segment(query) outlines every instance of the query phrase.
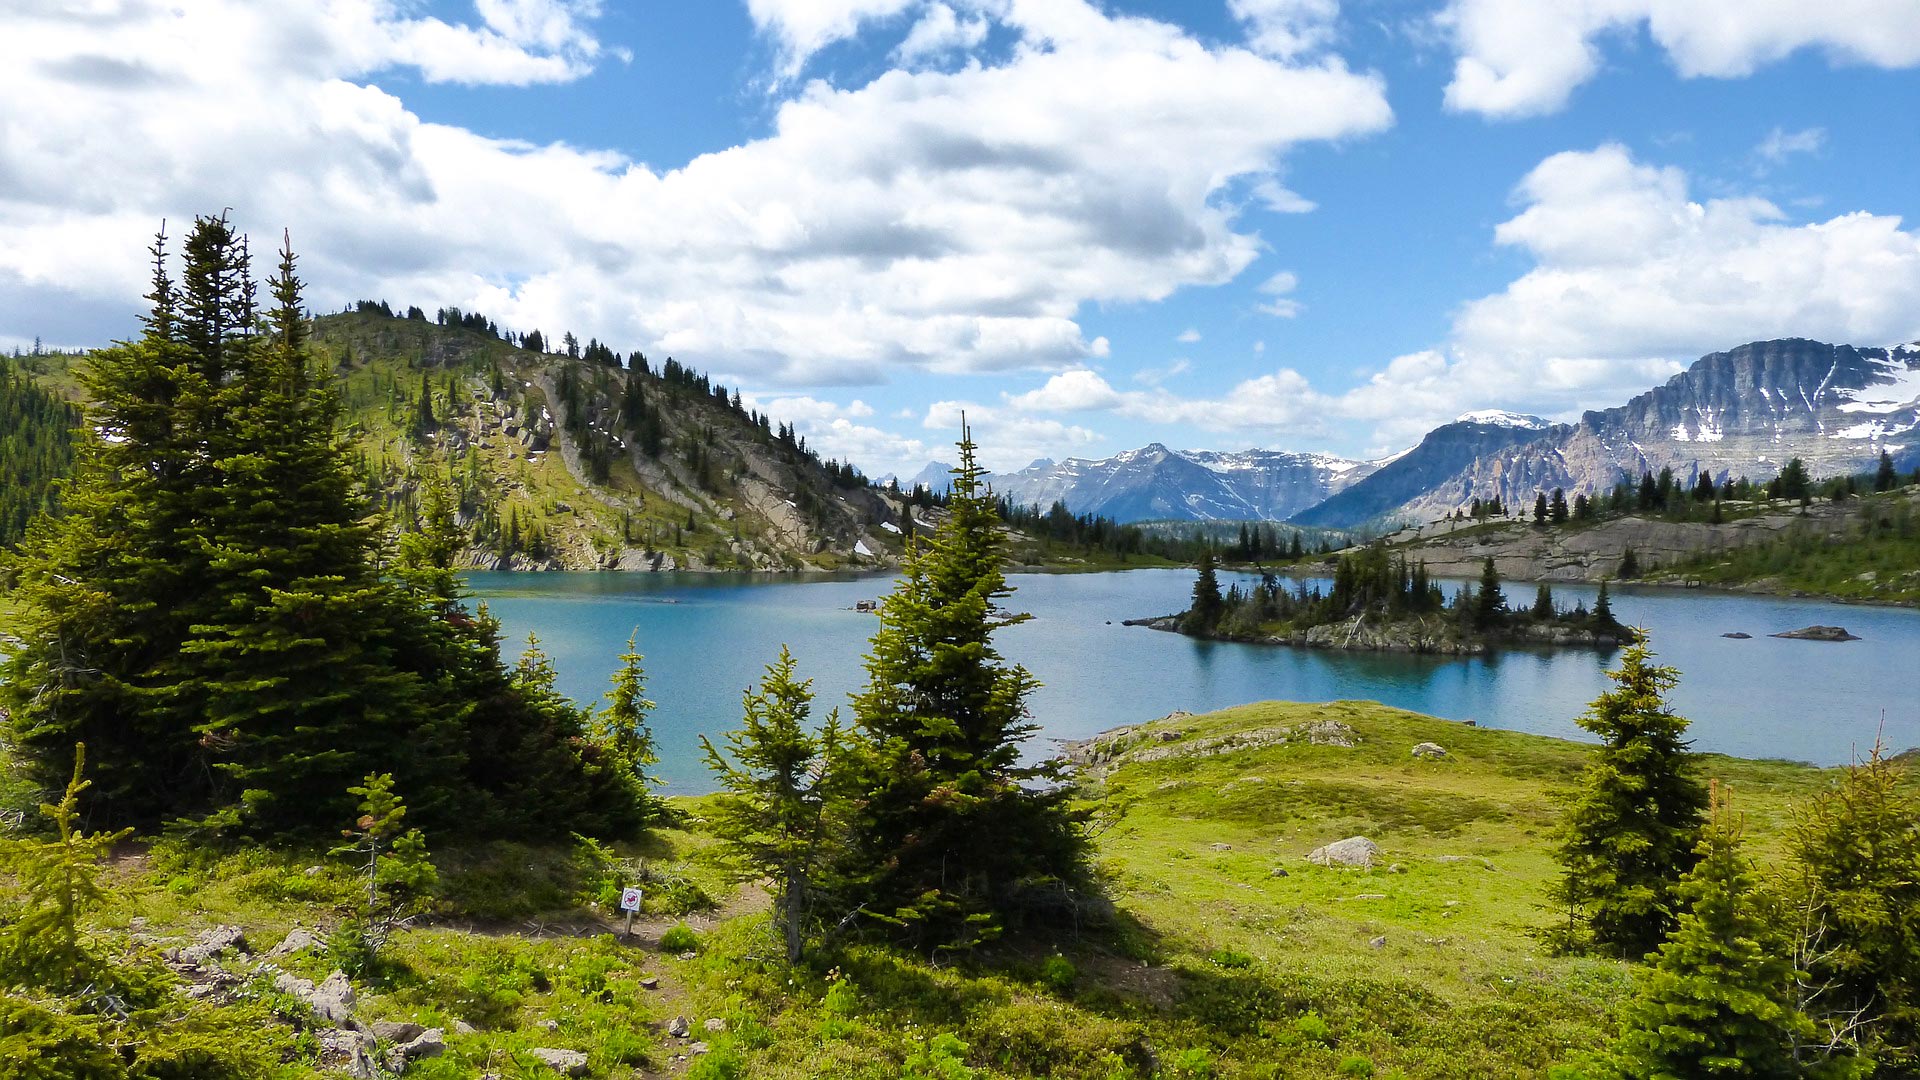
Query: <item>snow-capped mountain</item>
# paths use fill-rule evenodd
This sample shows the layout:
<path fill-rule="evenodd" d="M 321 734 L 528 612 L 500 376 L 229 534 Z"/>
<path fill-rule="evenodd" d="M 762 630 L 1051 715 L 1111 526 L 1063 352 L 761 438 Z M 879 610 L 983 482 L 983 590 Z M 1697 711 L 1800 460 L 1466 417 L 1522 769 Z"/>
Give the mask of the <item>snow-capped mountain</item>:
<path fill-rule="evenodd" d="M 1321 454 L 1260 450 L 1226 453 L 1211 451 L 1176 451 L 1157 443 L 1099 460 L 1071 458 L 1063 462 L 1038 461 L 1020 471 L 991 478 L 992 489 L 1019 503 L 1045 508 L 1061 501 L 1075 514 L 1100 514 L 1122 522 L 1150 520 L 1280 520 L 1316 504 L 1370 474 L 1375 465 Z"/>
<path fill-rule="evenodd" d="M 1294 519 L 1303 524 L 1349 527 L 1374 520 L 1435 518 L 1477 499 L 1499 498 L 1512 505 L 1529 504 L 1539 491 L 1563 488 L 1569 493 L 1608 491 L 1616 481 L 1669 467 L 1686 478 L 1708 470 L 1719 481 L 1742 476 L 1771 479 L 1790 458 L 1801 458 L 1815 477 L 1868 471 L 1884 449 L 1907 468 L 1920 461 L 1920 344 L 1883 349 L 1790 339 L 1753 343 L 1703 357 L 1684 372 L 1622 406 L 1585 413 L 1577 423 L 1533 426 L 1475 412 L 1430 434 L 1418 448 L 1348 490 Z"/>

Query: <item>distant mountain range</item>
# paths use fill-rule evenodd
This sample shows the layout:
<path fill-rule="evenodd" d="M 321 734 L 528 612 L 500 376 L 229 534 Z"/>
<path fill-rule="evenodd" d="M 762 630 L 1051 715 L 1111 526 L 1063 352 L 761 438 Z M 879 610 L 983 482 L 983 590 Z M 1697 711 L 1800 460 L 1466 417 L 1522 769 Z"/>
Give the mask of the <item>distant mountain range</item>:
<path fill-rule="evenodd" d="M 1371 474 L 1379 465 L 1322 455 L 1256 450 L 1233 453 L 1171 450 L 1157 443 L 1101 460 L 1038 461 L 1019 471 L 990 478 L 992 489 L 1018 503 L 1047 507 L 1061 501 L 1076 513 L 1103 515 L 1122 522 L 1145 520 L 1283 520 L 1313 506 Z"/>
<path fill-rule="evenodd" d="M 1524 505 L 1540 491 L 1600 492 L 1627 478 L 1668 467 L 1689 479 L 1704 469 L 1719 481 L 1735 477 L 1770 478 L 1791 458 L 1801 457 L 1815 477 L 1869 470 L 1885 449 L 1906 469 L 1920 463 L 1920 343 L 1885 350 L 1790 339 L 1753 343 L 1703 357 L 1686 371 L 1619 407 L 1586 413 L 1571 425 L 1500 411 L 1474 411 L 1431 432 L 1410 450 L 1373 463 L 1278 451 L 1177 451 L 1155 444 L 1100 460 L 1042 461 L 992 480 L 995 490 L 1023 503 L 1046 507 L 1059 500 L 1075 513 L 1104 514 L 1117 520 L 1268 520 L 1337 528 L 1436 518 L 1480 498 Z M 929 465 L 914 481 L 945 484 L 945 467 Z"/>

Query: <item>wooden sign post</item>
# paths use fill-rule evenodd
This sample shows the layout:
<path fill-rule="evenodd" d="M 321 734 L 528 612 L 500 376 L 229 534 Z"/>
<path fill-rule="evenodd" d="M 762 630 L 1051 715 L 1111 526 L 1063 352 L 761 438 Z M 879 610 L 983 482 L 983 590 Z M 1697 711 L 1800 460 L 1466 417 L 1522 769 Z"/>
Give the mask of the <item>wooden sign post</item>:
<path fill-rule="evenodd" d="M 643 897 L 642 889 L 637 886 L 629 886 L 623 890 L 620 900 L 620 908 L 626 915 L 625 928 L 625 936 L 631 937 L 634 915 L 641 908 Z"/>

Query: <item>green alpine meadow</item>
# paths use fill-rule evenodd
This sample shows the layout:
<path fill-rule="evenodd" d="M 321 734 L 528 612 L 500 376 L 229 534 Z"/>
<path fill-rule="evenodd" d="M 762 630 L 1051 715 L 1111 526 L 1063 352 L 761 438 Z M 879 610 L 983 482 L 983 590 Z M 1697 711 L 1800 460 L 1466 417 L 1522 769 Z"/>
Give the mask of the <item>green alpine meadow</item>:
<path fill-rule="evenodd" d="M 1669 696 L 1685 677 L 1608 606 L 1508 608 L 1493 561 L 1448 604 L 1422 565 L 1375 543 L 1340 556 L 1330 591 L 1267 584 L 1222 596 L 1205 538 L 1191 606 L 1169 629 L 1240 638 L 1269 621 L 1429 617 L 1493 643 L 1540 625 L 1611 634 L 1610 686 L 1576 719 L 1585 742 L 1480 727 L 1359 701 L 1264 703 L 1130 724 L 1044 751 L 1032 673 L 1000 651 L 1000 632 L 1027 621 L 1006 572 L 1022 533 L 1006 524 L 964 427 L 950 490 L 932 502 L 877 605 L 860 693 L 828 703 L 784 647 L 739 698 L 738 727 L 700 739 L 712 794 L 663 797 L 651 773 L 661 756 L 641 639 L 627 641 L 601 702 L 567 699 L 536 640 L 508 662 L 498 622 L 465 595 L 457 567 L 483 522 L 424 449 L 409 500 L 376 502 L 342 418 L 342 362 L 316 343 L 292 246 L 259 275 L 248 239 L 220 214 L 153 241 L 148 315 L 131 338 L 72 361 L 80 414 L 23 370 L 6 374 L 21 476 L 41 478 L 33 514 L 8 556 L 3 681 L 6 835 L 0 846 L 0 1078 L 597 1077 L 1902 1077 L 1920 1065 L 1920 783 L 1887 747 L 1833 769 L 1696 752 Z"/>
<path fill-rule="evenodd" d="M 0 0 L 0 1080 L 1920 1080 L 1920 0 Z"/>

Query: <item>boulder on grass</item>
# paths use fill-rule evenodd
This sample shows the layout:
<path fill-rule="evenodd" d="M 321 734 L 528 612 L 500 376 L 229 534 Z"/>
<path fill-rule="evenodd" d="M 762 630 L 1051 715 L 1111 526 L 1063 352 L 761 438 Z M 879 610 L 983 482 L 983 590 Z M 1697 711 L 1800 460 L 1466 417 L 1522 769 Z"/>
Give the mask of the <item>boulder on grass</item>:
<path fill-rule="evenodd" d="M 1309 861 L 1322 866 L 1358 868 L 1372 868 L 1381 850 L 1376 843 L 1366 837 L 1351 837 L 1313 850 L 1307 857 Z"/>

